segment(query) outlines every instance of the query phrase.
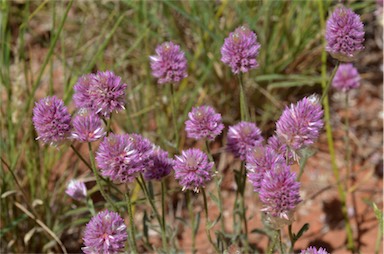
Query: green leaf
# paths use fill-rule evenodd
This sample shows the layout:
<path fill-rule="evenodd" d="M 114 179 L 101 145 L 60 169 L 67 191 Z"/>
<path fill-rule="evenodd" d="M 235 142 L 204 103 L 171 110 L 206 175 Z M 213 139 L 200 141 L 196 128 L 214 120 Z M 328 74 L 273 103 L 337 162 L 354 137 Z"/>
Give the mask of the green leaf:
<path fill-rule="evenodd" d="M 218 217 L 213 221 L 208 223 L 206 227 L 207 227 L 208 231 L 209 230 L 215 226 L 217 224 L 221 217 L 221 215 L 222 217 L 221 212 Z"/>
<path fill-rule="evenodd" d="M 208 192 L 209 195 L 212 201 L 217 205 L 219 205 L 219 201 L 217 197 L 211 192 Z"/>
<path fill-rule="evenodd" d="M 295 240 L 298 240 L 309 228 L 309 224 L 307 223 L 305 223 L 302 227 L 297 234 L 298 235 L 294 235 Z"/>
<path fill-rule="evenodd" d="M 193 234 L 196 235 L 197 235 L 198 229 L 199 229 L 200 221 L 201 215 L 200 217 L 200 213 L 201 212 L 197 213 L 195 220 L 195 224 L 193 226 Z"/>

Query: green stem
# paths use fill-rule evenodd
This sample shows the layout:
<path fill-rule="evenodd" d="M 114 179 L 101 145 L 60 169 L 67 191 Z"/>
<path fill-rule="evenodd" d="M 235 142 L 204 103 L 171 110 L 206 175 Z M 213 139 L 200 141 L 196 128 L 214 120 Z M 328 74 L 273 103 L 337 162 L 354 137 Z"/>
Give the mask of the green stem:
<path fill-rule="evenodd" d="M 85 159 L 77 150 L 72 143 L 70 146 L 75 153 L 79 158 L 89 169 L 93 170 L 92 167 Z"/>
<path fill-rule="evenodd" d="M 118 209 L 114 203 L 114 202 L 105 192 L 102 185 L 100 180 L 100 176 L 98 174 L 96 169 L 95 162 L 92 150 L 92 147 L 90 142 L 88 142 L 89 153 L 91 164 L 91 168 L 95 176 L 96 182 L 102 195 L 104 198 L 113 209 L 114 211 L 118 211 Z"/>
<path fill-rule="evenodd" d="M 339 62 L 338 60 L 336 64 L 336 65 L 333 70 L 329 79 L 325 86 L 325 89 L 323 85 L 323 91 L 322 96 L 320 100 L 320 102 L 323 102 L 326 96 L 328 99 L 328 94 L 329 88 L 334 77 L 338 69 L 340 63 Z"/>
<path fill-rule="evenodd" d="M 322 59 L 321 75 L 322 73 L 322 84 L 323 92 L 322 101 L 324 108 L 324 113 L 326 132 L 328 145 L 331 158 L 331 164 L 333 173 L 335 177 L 337 183 L 337 187 L 342 207 L 342 212 L 344 217 L 345 223 L 348 242 L 347 245 L 348 249 L 354 251 L 355 249 L 353 234 L 350 222 L 348 216 L 346 204 L 346 195 L 341 182 L 340 181 L 339 169 L 336 163 L 336 157 L 335 153 L 333 140 L 332 129 L 330 122 L 330 110 L 327 92 L 327 83 L 326 67 L 327 53 L 323 49 L 321 61 Z M 325 23 L 323 5 L 323 0 L 318 0 L 319 7 L 320 23 L 323 30 L 325 27 Z M 330 84 L 332 80 L 329 80 L 328 84 Z M 323 42 L 325 44 L 325 37 Z M 335 66 L 338 67 L 338 65 Z"/>
<path fill-rule="evenodd" d="M 350 148 L 349 129 L 349 98 L 348 93 L 346 93 L 345 102 L 346 113 L 345 124 L 345 131 L 346 133 L 345 138 L 346 156 L 346 180 L 347 178 L 346 185 L 346 192 L 348 192 L 348 183 L 351 172 L 351 157 Z"/>
<path fill-rule="evenodd" d="M 240 111 L 241 119 L 242 121 L 246 121 L 249 119 L 249 115 L 247 103 L 246 97 L 244 93 L 244 90 L 243 77 L 241 72 L 238 76 L 239 80 L 240 90 Z"/>
<path fill-rule="evenodd" d="M 167 192 L 166 189 L 166 184 L 164 179 L 162 179 L 161 182 L 161 197 L 162 213 L 162 224 L 163 228 L 162 228 L 166 236 L 166 228 L 165 219 L 166 215 L 165 210 L 165 200 Z"/>
<path fill-rule="evenodd" d="M 221 173 L 220 175 L 216 167 L 216 164 L 214 164 L 214 168 L 213 169 L 215 173 L 215 181 L 217 189 L 218 201 L 219 210 L 221 215 L 220 220 L 221 232 L 224 233 L 225 233 L 225 225 L 224 221 L 223 210 L 222 199 L 220 181 L 221 183 Z M 205 142 L 206 150 L 208 154 L 209 160 L 212 162 L 214 162 L 214 160 L 211 152 L 210 149 L 208 141 L 206 140 Z"/>
<path fill-rule="evenodd" d="M 246 185 L 246 171 L 243 161 L 241 164 L 241 168 L 242 184 L 240 196 L 241 198 L 240 202 L 240 206 L 241 214 L 244 225 L 244 233 L 245 238 L 244 240 L 245 246 L 245 251 L 247 252 L 249 248 L 248 241 L 248 226 L 246 214 L 245 203 L 245 197 L 244 197 Z"/>
<path fill-rule="evenodd" d="M 86 202 L 87 205 L 90 212 L 92 216 L 95 216 L 96 214 L 93 201 L 90 196 L 87 195 Z"/>
<path fill-rule="evenodd" d="M 193 211 L 193 206 L 191 198 L 191 191 L 189 190 L 187 190 L 186 197 L 187 206 L 188 206 L 189 215 L 191 223 L 192 241 L 192 254 L 193 254 L 196 252 L 195 243 L 195 227 L 194 229 L 195 223 L 195 217 Z"/>
<path fill-rule="evenodd" d="M 294 236 L 292 232 L 292 225 L 291 223 L 288 227 L 288 231 L 289 237 L 291 244 L 289 251 L 289 253 L 293 253 L 294 248 L 295 240 Z"/>
<path fill-rule="evenodd" d="M 167 241 L 166 237 L 165 226 L 162 222 L 162 220 L 158 212 L 154 202 L 152 198 L 150 197 L 149 192 L 146 185 L 143 177 L 141 173 L 139 179 L 141 180 L 137 179 L 137 180 L 145 195 L 150 204 L 155 215 L 157 219 L 161 229 L 162 244 L 165 252 L 167 249 Z"/>
<path fill-rule="evenodd" d="M 111 113 L 109 120 L 107 122 L 107 135 L 108 137 L 111 132 L 111 125 L 113 113 Z"/>
<path fill-rule="evenodd" d="M 280 253 L 283 254 L 284 254 L 282 243 L 281 234 L 281 230 L 277 230 L 279 245 Z"/>
<path fill-rule="evenodd" d="M 201 189 L 203 195 L 204 205 L 205 214 L 206 218 L 206 224 L 209 225 L 208 208 L 207 200 L 205 190 L 206 189 L 202 188 Z M 214 248 L 216 252 L 216 253 L 220 253 L 220 251 L 215 244 L 212 239 L 210 234 L 210 230 L 207 226 L 206 229 L 206 233 L 209 241 Z"/>
<path fill-rule="evenodd" d="M 171 91 L 171 95 L 172 113 L 174 129 L 176 145 L 176 148 L 178 151 L 179 147 L 179 135 L 177 125 L 176 110 L 175 101 L 175 97 L 174 86 L 172 83 L 170 86 Z"/>
<path fill-rule="evenodd" d="M 279 237 L 278 234 L 275 234 L 275 236 L 272 243 L 270 248 L 269 249 L 267 253 L 270 254 L 272 254 L 273 253 L 277 242 Z"/>
<path fill-rule="evenodd" d="M 127 192 L 125 195 L 127 202 L 127 209 L 129 217 L 130 225 L 130 234 L 128 234 L 130 242 L 131 243 L 129 243 L 134 253 L 138 253 L 137 248 L 135 237 L 135 227 L 133 218 L 132 205 L 130 194 L 128 189 Z"/>

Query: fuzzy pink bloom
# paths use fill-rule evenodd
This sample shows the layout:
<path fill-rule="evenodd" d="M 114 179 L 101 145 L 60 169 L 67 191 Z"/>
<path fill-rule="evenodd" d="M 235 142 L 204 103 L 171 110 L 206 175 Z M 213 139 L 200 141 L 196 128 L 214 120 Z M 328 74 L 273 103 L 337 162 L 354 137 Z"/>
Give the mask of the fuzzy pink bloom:
<path fill-rule="evenodd" d="M 343 92 L 346 92 L 350 90 L 358 88 L 360 85 L 360 76 L 356 68 L 351 64 L 341 64 L 338 69 L 336 73 L 332 82 L 332 85 L 334 88 Z"/>
<path fill-rule="evenodd" d="M 92 112 L 88 112 L 83 110 L 80 110 L 78 115 L 74 117 L 73 121 L 73 125 L 72 138 L 73 138 L 81 142 L 93 142 L 105 136 L 106 133 L 101 119 L 97 115 Z"/>
<path fill-rule="evenodd" d="M 331 254 L 327 252 L 326 249 L 320 247 L 319 249 L 314 248 L 316 247 L 311 246 L 306 249 L 301 251 L 300 254 Z"/>
<path fill-rule="evenodd" d="M 84 182 L 73 179 L 68 183 L 65 193 L 74 199 L 80 201 L 84 200 L 86 198 L 87 194 L 87 190 L 85 185 Z"/>

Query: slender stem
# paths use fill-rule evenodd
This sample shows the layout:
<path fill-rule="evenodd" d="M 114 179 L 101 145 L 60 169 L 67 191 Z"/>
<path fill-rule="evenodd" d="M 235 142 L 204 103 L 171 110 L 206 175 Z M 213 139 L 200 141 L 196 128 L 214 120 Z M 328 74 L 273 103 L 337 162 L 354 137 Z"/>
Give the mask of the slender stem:
<path fill-rule="evenodd" d="M 111 132 L 111 125 L 113 113 L 111 113 L 109 120 L 107 122 L 107 135 L 108 137 Z"/>
<path fill-rule="evenodd" d="M 143 177 L 141 173 L 139 179 L 141 180 L 137 179 L 137 180 L 145 195 L 150 204 L 155 215 L 157 219 L 161 229 L 162 244 L 165 252 L 167 249 L 167 241 L 166 237 L 165 226 L 162 222 L 162 220 L 158 212 L 154 202 L 152 198 L 150 197 L 149 192 L 146 185 Z"/>
<path fill-rule="evenodd" d="M 244 91 L 243 76 L 241 72 L 238 76 L 239 80 L 240 90 L 240 111 L 241 119 L 242 121 L 246 121 L 249 119 L 249 115 L 247 103 L 246 97 L 244 93 Z"/>
<path fill-rule="evenodd" d="M 166 236 L 166 230 L 165 219 L 166 215 L 165 210 L 165 200 L 167 192 L 166 190 L 166 186 L 165 179 L 162 179 L 161 182 L 161 197 L 162 213 L 162 224 L 163 228 L 162 228 Z"/>
<path fill-rule="evenodd" d="M 340 199 L 342 206 L 342 210 L 345 222 L 347 237 L 348 241 L 347 245 L 348 249 L 354 251 L 355 249 L 353 234 L 350 222 L 348 217 L 346 205 L 346 195 L 341 182 L 339 181 L 340 179 L 339 170 L 336 162 L 336 158 L 333 141 L 332 128 L 330 122 L 330 110 L 327 92 L 327 87 L 326 82 L 327 82 L 326 67 L 327 53 L 323 49 L 321 61 L 322 59 L 321 75 L 322 73 L 322 84 L 323 92 L 322 101 L 324 108 L 324 113 L 326 132 L 329 150 L 331 158 L 331 164 L 333 173 L 335 177 L 337 183 L 337 187 Z M 325 27 L 325 23 L 323 5 L 323 0 L 318 0 L 319 8 L 319 12 L 321 28 L 324 29 Z M 323 44 L 325 43 L 325 39 L 323 39 Z M 331 81 L 330 80 L 328 83 L 329 85 Z"/>
<path fill-rule="evenodd" d="M 90 196 L 87 195 L 86 199 L 86 203 L 90 212 L 92 216 L 95 216 L 96 214 L 93 201 Z"/>
<path fill-rule="evenodd" d="M 273 253 L 277 242 L 279 237 L 278 238 L 278 234 L 275 234 L 275 236 L 272 243 L 270 248 L 269 249 L 267 253 L 270 254 L 272 254 Z"/>
<path fill-rule="evenodd" d="M 70 146 L 75 153 L 79 158 L 88 168 L 92 170 L 92 167 L 85 159 L 77 150 L 72 143 Z"/>
<path fill-rule="evenodd" d="M 206 224 L 209 225 L 208 208 L 207 200 L 205 190 L 204 188 L 201 188 L 203 196 L 204 203 L 204 207 L 206 219 Z M 220 251 L 212 240 L 210 233 L 210 229 L 206 226 L 206 233 L 209 241 L 214 248 L 217 253 L 220 253 Z"/>
<path fill-rule="evenodd" d="M 133 218 L 132 205 L 130 194 L 128 189 L 127 192 L 125 195 L 127 203 L 127 209 L 129 217 L 130 225 L 130 234 L 128 234 L 130 242 L 130 245 L 134 253 L 138 253 L 137 248 L 135 237 L 135 226 Z"/>
<path fill-rule="evenodd" d="M 92 150 L 92 146 L 90 142 L 88 142 L 89 153 L 91 164 L 91 168 L 95 176 L 96 182 L 102 195 L 104 198 L 112 208 L 116 211 L 118 211 L 118 209 L 114 203 L 114 201 L 105 193 L 104 189 L 100 180 L 100 176 L 98 174 L 96 169 L 95 162 Z"/>
<path fill-rule="evenodd" d="M 247 252 L 249 248 L 248 241 L 248 226 L 246 214 L 245 203 L 245 197 L 244 197 L 246 185 L 246 171 L 243 161 L 241 164 L 241 168 L 242 184 L 240 196 L 241 198 L 240 202 L 240 206 L 241 214 L 244 225 L 244 233 L 245 238 L 244 240 L 245 246 L 245 251 Z"/>
<path fill-rule="evenodd" d="M 176 110 L 175 99 L 174 84 L 171 84 L 170 87 L 171 91 L 171 95 L 172 113 L 174 129 L 176 145 L 176 148 L 178 151 L 179 147 L 179 135 L 177 125 Z"/>
<path fill-rule="evenodd" d="M 225 226 L 223 212 L 222 198 L 221 191 L 221 183 L 220 185 L 221 179 L 221 175 L 218 171 L 216 167 L 216 164 L 214 164 L 215 180 L 216 185 L 217 189 L 218 201 L 219 210 L 221 214 L 220 220 L 221 232 L 224 233 L 225 233 Z M 208 154 L 209 160 L 212 162 L 214 162 L 214 160 L 211 152 L 210 149 L 208 141 L 206 140 L 205 142 L 206 150 Z"/>
<path fill-rule="evenodd" d="M 190 220 L 191 222 L 192 242 L 192 254 L 193 254 L 196 252 L 195 243 L 195 227 L 194 229 L 195 223 L 195 217 L 193 211 L 193 206 L 191 196 L 191 191 L 189 190 L 187 190 L 186 195 L 186 200 L 188 208 Z"/>
<path fill-rule="evenodd" d="M 346 115 L 345 120 L 345 131 L 346 133 L 345 138 L 346 156 L 346 180 L 347 178 L 346 185 L 346 192 L 348 192 L 348 182 L 351 172 L 351 157 L 350 148 L 349 129 L 349 99 L 348 92 L 346 93 L 345 102 Z"/>
<path fill-rule="evenodd" d="M 284 254 L 282 243 L 281 232 L 281 230 L 277 230 L 279 245 L 280 253 L 283 254 Z"/>
<path fill-rule="evenodd" d="M 323 102 L 326 96 L 328 99 L 328 94 L 329 88 L 336 73 L 340 63 L 338 62 L 340 61 L 337 61 L 336 65 L 333 70 L 329 79 L 325 86 L 325 89 L 323 85 L 323 91 L 322 96 L 320 100 L 320 102 Z"/>
<path fill-rule="evenodd" d="M 294 236 L 292 232 L 292 225 L 291 223 L 288 227 L 288 232 L 291 244 L 289 251 L 289 253 L 292 253 L 294 249 L 295 240 Z"/>

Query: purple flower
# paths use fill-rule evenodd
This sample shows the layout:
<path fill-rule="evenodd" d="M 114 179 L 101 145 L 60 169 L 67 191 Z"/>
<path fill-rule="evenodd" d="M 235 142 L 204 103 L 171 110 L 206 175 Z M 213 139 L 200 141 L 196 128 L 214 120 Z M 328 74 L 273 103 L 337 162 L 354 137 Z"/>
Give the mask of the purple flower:
<path fill-rule="evenodd" d="M 323 111 L 319 99 L 316 95 L 312 95 L 312 96 L 304 98 L 295 104 L 291 104 L 291 107 L 286 107 L 276 125 L 276 133 L 281 142 L 285 144 L 293 150 L 295 157 L 297 151 L 313 144 L 317 139 L 323 126 Z"/>
<path fill-rule="evenodd" d="M 126 226 L 123 220 L 118 213 L 106 210 L 101 212 L 94 216 L 86 226 L 83 239 L 85 247 L 82 248 L 83 252 L 87 254 L 93 254 L 102 253 L 106 254 L 119 253 L 123 251 L 127 237 Z"/>
<path fill-rule="evenodd" d="M 175 156 L 175 162 L 174 167 L 176 180 L 178 180 L 180 185 L 183 186 L 183 190 L 189 189 L 199 193 L 199 188 L 204 188 L 207 182 L 209 182 L 212 178 L 212 168 L 214 164 L 213 162 L 209 162 L 207 155 L 198 149 L 190 149 L 183 151 L 181 156 Z"/>
<path fill-rule="evenodd" d="M 354 13 L 352 10 L 345 7 L 340 7 L 335 10 L 327 20 L 325 37 L 327 42 L 326 49 L 333 57 L 339 60 L 348 62 L 353 60 L 359 52 L 365 49 L 363 45 L 365 32 L 364 31 L 364 26 L 360 19 L 360 16 Z"/>
<path fill-rule="evenodd" d="M 265 172 L 269 171 L 280 165 L 285 163 L 284 157 L 280 154 L 276 153 L 273 149 L 268 146 L 264 147 L 260 145 L 260 146 L 252 148 L 247 154 L 246 164 L 246 168 L 248 172 L 248 178 L 253 186 L 255 192 L 259 192 L 261 187 L 262 182 L 264 178 Z"/>
<path fill-rule="evenodd" d="M 225 39 L 224 44 L 221 49 L 221 54 L 222 56 L 221 61 L 231 67 L 233 73 L 236 74 L 248 72 L 249 70 L 257 68 L 259 65 L 256 58 L 259 53 L 260 45 L 257 41 L 257 37 L 255 33 L 245 26 L 240 26 Z"/>
<path fill-rule="evenodd" d="M 73 179 L 68 183 L 65 193 L 74 199 L 80 201 L 84 200 L 86 198 L 87 194 L 87 190 L 85 185 L 84 182 Z"/>
<path fill-rule="evenodd" d="M 316 247 L 311 246 L 306 249 L 301 251 L 300 254 L 331 254 L 327 252 L 326 249 L 320 247 L 317 251 Z"/>
<path fill-rule="evenodd" d="M 227 138 L 227 150 L 234 154 L 234 156 L 242 160 L 246 160 L 246 156 L 250 149 L 257 146 L 261 145 L 263 138 L 260 130 L 255 123 L 247 122 L 241 122 L 233 126 L 230 126 L 228 131 Z"/>
<path fill-rule="evenodd" d="M 209 106 L 201 106 L 192 108 L 192 111 L 188 113 L 189 119 L 185 122 L 186 126 L 185 129 L 189 138 L 192 138 L 197 140 L 202 139 L 206 139 L 211 141 L 215 139 L 215 137 L 222 133 L 223 128 L 224 130 L 224 126 L 222 123 L 222 119 L 220 114 L 215 112 L 213 108 Z"/>
<path fill-rule="evenodd" d="M 290 172 L 290 167 L 284 164 L 279 164 L 271 170 L 265 172 L 264 177 L 262 181 L 259 195 L 260 199 L 263 204 L 263 211 L 267 214 L 269 221 L 274 228 L 280 228 L 285 225 L 288 225 L 292 223 L 294 210 L 301 201 L 299 191 L 300 183 L 296 181 L 296 175 L 294 172 Z"/>
<path fill-rule="evenodd" d="M 74 87 L 75 92 L 73 96 L 73 99 L 77 108 L 85 108 L 90 110 L 102 117 L 109 118 L 113 111 L 119 111 L 125 109 L 124 105 L 126 102 L 126 96 L 125 91 L 128 85 L 121 82 L 121 78 L 110 71 L 102 72 L 98 71 L 97 74 L 88 74 L 81 77 L 79 79 Z"/>
<path fill-rule="evenodd" d="M 171 171 L 173 167 L 174 163 L 173 159 L 169 158 L 168 156 L 168 152 L 164 151 L 159 148 L 156 148 L 152 153 L 149 158 L 144 175 L 145 180 L 160 180 L 164 177 L 168 175 Z"/>
<path fill-rule="evenodd" d="M 96 161 L 98 166 L 101 170 L 101 174 L 106 177 L 107 177 L 116 182 L 123 183 L 132 182 L 139 173 L 143 173 L 147 164 L 153 149 L 152 143 L 148 140 L 137 134 L 123 134 L 125 135 L 110 134 L 109 136 L 104 138 L 100 145 L 96 154 Z"/>
<path fill-rule="evenodd" d="M 291 151 L 289 149 L 286 144 L 282 143 L 279 138 L 275 135 L 274 135 L 270 137 L 267 142 L 267 146 L 271 148 L 276 154 L 279 154 L 284 157 L 285 160 L 290 164 L 294 163 L 293 162 L 293 155 Z M 287 161 L 287 157 L 288 155 L 288 159 Z"/>
<path fill-rule="evenodd" d="M 81 109 L 79 113 L 73 120 L 73 126 L 74 130 L 72 132 L 72 138 L 73 138 L 81 142 L 92 142 L 104 137 L 106 133 L 103 126 L 102 121 L 97 115 L 92 112 L 88 112 Z"/>
<path fill-rule="evenodd" d="M 52 145 L 56 145 L 65 140 L 69 136 L 71 127 L 70 123 L 71 121 L 71 117 L 63 101 L 59 99 L 55 96 L 51 97 L 47 97 L 40 100 L 39 102 L 35 103 L 35 106 L 33 110 L 33 118 L 32 118 L 34 126 L 38 135 L 37 139 L 42 141 L 44 143 Z"/>
<path fill-rule="evenodd" d="M 173 83 L 177 84 L 183 79 L 188 76 L 187 71 L 187 60 L 183 51 L 180 50 L 180 46 L 171 42 L 165 42 L 156 47 L 156 55 L 150 56 L 151 67 L 153 76 L 158 79 L 158 84 Z"/>
<path fill-rule="evenodd" d="M 332 85 L 334 88 L 343 92 L 348 92 L 348 91 L 359 87 L 360 85 L 360 77 L 358 72 L 356 68 L 351 64 L 341 64 L 338 69 L 336 73 L 332 82 Z"/>

